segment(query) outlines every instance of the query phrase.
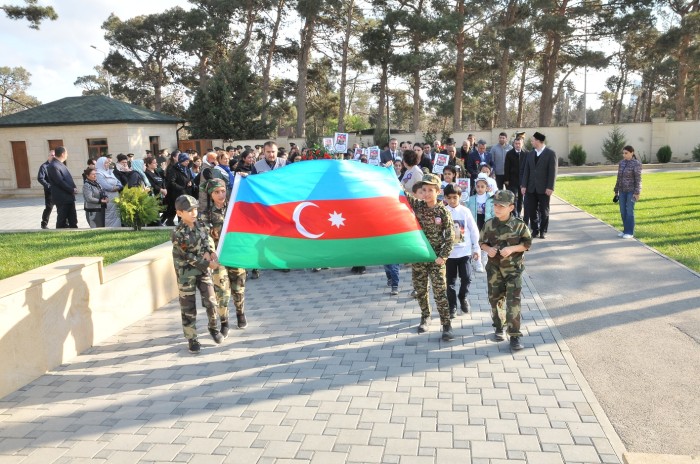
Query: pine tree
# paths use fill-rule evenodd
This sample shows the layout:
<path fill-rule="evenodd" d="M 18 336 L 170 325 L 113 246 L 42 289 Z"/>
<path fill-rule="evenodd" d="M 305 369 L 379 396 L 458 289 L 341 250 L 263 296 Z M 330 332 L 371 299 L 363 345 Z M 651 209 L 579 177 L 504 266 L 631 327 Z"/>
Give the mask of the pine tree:
<path fill-rule="evenodd" d="M 622 152 L 623 148 L 626 144 L 625 136 L 621 129 L 617 126 L 614 126 L 609 135 L 603 142 L 602 153 L 607 160 L 614 164 L 618 163 L 622 158 Z"/>
<path fill-rule="evenodd" d="M 267 137 L 272 129 L 272 125 L 263 122 L 260 118 L 263 105 L 259 87 L 249 65 L 248 60 L 244 53 L 236 53 L 224 60 L 215 73 L 203 88 L 198 89 L 193 102 L 188 111 L 191 124 L 192 138 L 253 139 Z"/>

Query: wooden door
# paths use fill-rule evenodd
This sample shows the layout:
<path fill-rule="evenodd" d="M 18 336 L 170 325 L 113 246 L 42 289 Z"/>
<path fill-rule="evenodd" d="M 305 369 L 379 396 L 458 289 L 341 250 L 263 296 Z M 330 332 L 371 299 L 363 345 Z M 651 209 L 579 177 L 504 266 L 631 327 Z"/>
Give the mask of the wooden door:
<path fill-rule="evenodd" d="M 29 166 L 26 145 L 25 141 L 20 141 L 16 142 L 11 142 L 15 172 L 17 188 L 31 188 L 31 178 L 29 172 Z"/>

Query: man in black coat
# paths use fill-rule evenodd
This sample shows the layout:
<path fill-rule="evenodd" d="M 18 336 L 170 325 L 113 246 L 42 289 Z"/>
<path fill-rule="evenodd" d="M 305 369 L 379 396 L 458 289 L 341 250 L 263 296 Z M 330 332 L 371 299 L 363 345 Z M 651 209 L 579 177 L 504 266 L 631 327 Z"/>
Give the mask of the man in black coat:
<path fill-rule="evenodd" d="M 523 150 L 523 140 L 520 138 L 516 138 L 513 143 L 513 148 L 506 153 L 504 172 L 505 177 L 504 184 L 506 189 L 514 193 L 516 200 L 516 206 L 514 212 L 517 217 L 521 217 L 523 205 L 523 195 L 520 186 L 522 183 L 522 176 L 526 162 L 527 152 Z"/>
<path fill-rule="evenodd" d="M 48 156 L 48 160 L 41 165 L 39 169 L 37 178 L 39 183 L 44 187 L 45 207 L 42 214 L 41 227 L 43 229 L 48 229 L 48 223 L 54 204 L 52 200 L 50 183 L 48 177 L 48 168 L 51 162 L 54 158 L 54 150 L 51 150 Z"/>
<path fill-rule="evenodd" d="M 78 192 L 77 188 L 70 173 L 64 163 L 67 159 L 68 153 L 65 147 L 60 146 L 54 149 L 55 155 L 47 169 L 52 199 L 57 209 L 57 217 L 56 228 L 77 228 L 77 215 L 75 205 L 75 197 Z"/>
<path fill-rule="evenodd" d="M 521 186 L 521 191 L 525 197 L 525 223 L 529 222 L 533 237 L 544 239 L 548 230 L 550 198 L 553 192 L 557 173 L 557 158 L 555 152 L 545 146 L 545 136 L 536 131 L 531 140 L 534 148 L 526 159 Z"/>

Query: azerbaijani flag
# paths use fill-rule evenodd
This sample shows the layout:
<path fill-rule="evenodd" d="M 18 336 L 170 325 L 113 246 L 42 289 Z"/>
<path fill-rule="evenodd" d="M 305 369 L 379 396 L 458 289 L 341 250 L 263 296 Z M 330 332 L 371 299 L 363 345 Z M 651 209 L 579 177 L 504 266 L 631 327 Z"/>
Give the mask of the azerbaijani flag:
<path fill-rule="evenodd" d="M 220 262 L 231 267 L 265 269 L 357 266 L 434 261 L 437 257 L 414 216 L 393 170 L 351 161 L 327 160 L 314 160 L 295 163 L 280 169 L 243 178 L 236 176 L 218 250 Z"/>

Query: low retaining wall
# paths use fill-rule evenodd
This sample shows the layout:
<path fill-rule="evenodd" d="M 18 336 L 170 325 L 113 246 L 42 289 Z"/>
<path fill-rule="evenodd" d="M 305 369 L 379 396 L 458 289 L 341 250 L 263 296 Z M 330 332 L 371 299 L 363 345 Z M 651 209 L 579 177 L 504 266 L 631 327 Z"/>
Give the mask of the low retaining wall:
<path fill-rule="evenodd" d="M 172 261 L 170 243 L 165 243 L 105 267 L 101 257 L 69 258 L 0 281 L 0 352 L 2 356 L 2 371 L 0 375 L 0 398 L 16 390 L 147 315 L 176 297 L 178 292 Z"/>

